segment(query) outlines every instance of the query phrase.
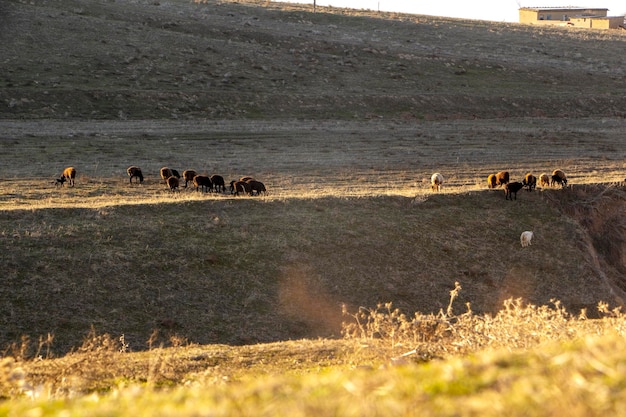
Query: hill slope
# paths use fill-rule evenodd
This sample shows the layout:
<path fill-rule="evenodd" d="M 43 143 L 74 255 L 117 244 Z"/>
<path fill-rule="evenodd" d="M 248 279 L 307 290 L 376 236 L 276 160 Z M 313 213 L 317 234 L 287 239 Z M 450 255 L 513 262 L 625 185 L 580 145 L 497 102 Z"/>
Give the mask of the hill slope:
<path fill-rule="evenodd" d="M 624 179 L 625 75 L 620 56 L 606 50 L 623 50 L 625 33 L 573 30 L 329 9 L 314 14 L 304 6 L 247 2 L 130 1 L 97 2 L 74 0 L 59 2 L 10 0 L 0 3 L 0 179 L 0 236 L 5 284 L 0 291 L 2 324 L 0 345 L 53 333 L 55 350 L 66 353 L 92 329 L 124 336 L 134 350 L 173 337 L 203 343 L 246 343 L 339 334 L 342 303 L 351 310 L 390 301 L 405 311 L 436 312 L 445 305 L 456 280 L 464 287 L 459 302 L 469 302 L 476 313 L 494 312 L 505 298 L 518 297 L 542 305 L 557 297 L 573 312 L 600 302 L 624 303 L 625 210 Z M 224 175 L 228 180 L 251 174 L 267 183 L 271 195 L 257 199 L 183 192 L 172 196 L 159 182 L 158 170 L 162 165 Z M 517 202 L 505 202 L 502 191 L 485 189 L 486 175 L 506 168 L 517 181 L 529 170 L 537 174 L 563 168 L 574 187 L 519 194 Z M 55 188 L 50 181 L 66 165 L 76 165 L 79 175 L 76 188 Z M 143 185 L 129 185 L 124 168 L 140 164 L 147 178 Z M 436 169 L 446 177 L 444 193 L 430 196 L 428 180 Z M 533 246 L 521 250 L 518 235 L 524 230 L 535 230 Z"/>
<path fill-rule="evenodd" d="M 123 0 L 96 3 L 82 0 L 22 2 L 15 0 L 4 2 L 0 10 L 2 24 L 0 53 L 4 58 L 0 65 L 0 101 L 6 104 L 0 117 L 32 118 L 291 118 L 296 117 L 345 119 L 373 117 L 436 118 L 545 116 L 550 117 L 625 116 L 622 98 L 625 91 L 626 75 L 620 55 L 626 35 L 619 31 L 568 30 L 418 16 L 329 10 L 313 14 L 308 6 L 292 6 L 258 1 L 232 2 L 147 1 Z"/>

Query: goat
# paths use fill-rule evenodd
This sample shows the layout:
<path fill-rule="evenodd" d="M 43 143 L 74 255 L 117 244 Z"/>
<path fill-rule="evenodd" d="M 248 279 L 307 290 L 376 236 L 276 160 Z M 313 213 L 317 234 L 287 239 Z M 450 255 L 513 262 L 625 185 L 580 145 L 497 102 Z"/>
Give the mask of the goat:
<path fill-rule="evenodd" d="M 258 196 L 262 193 L 266 194 L 268 192 L 267 191 L 263 183 L 259 181 L 252 179 L 244 182 L 250 186 L 250 190 L 249 192 L 251 196 L 254 191 Z"/>
<path fill-rule="evenodd" d="M 70 187 L 75 185 L 76 169 L 73 167 L 68 167 L 63 170 L 63 171 L 60 178 L 56 179 L 55 184 L 56 185 L 60 184 L 62 187 L 67 180 Z"/>
<path fill-rule="evenodd" d="M 431 190 L 434 191 L 440 191 L 442 187 L 442 185 L 444 181 L 442 174 L 438 173 L 434 173 L 431 177 Z"/>
<path fill-rule="evenodd" d="M 200 187 L 204 192 L 209 192 L 212 188 L 212 183 L 211 179 L 207 176 L 203 175 L 196 175 L 193 179 L 193 184 L 198 192 Z"/>
<path fill-rule="evenodd" d="M 234 181 L 230 184 L 233 190 L 235 196 L 238 196 L 240 192 L 242 192 L 251 195 L 251 189 L 250 185 L 246 182 L 242 181 Z"/>
<path fill-rule="evenodd" d="M 550 185 L 550 181 L 551 179 L 549 175 L 545 173 L 542 173 L 539 178 L 540 185 L 543 187 L 545 186 L 546 187 Z"/>
<path fill-rule="evenodd" d="M 552 186 L 558 183 L 559 185 L 560 183 L 561 187 L 565 187 L 567 184 L 567 178 L 565 173 L 561 170 L 557 170 L 559 169 L 553 171 L 550 184 Z"/>
<path fill-rule="evenodd" d="M 507 171 L 501 171 L 495 174 L 496 180 L 496 185 L 497 185 L 501 186 L 509 183 L 509 172 Z"/>
<path fill-rule="evenodd" d="M 183 171 L 183 178 L 185 181 L 185 188 L 187 188 L 189 182 L 193 182 L 193 178 L 197 175 L 197 172 L 194 170 L 187 170 Z"/>
<path fill-rule="evenodd" d="M 142 172 L 140 168 L 136 166 L 131 166 L 127 168 L 127 173 L 129 177 L 129 181 L 132 185 L 132 179 L 134 178 L 138 178 L 139 182 L 142 183 L 144 179 Z"/>
<path fill-rule="evenodd" d="M 220 190 L 225 193 L 225 182 L 223 177 L 219 175 L 212 175 L 210 178 L 211 181 L 215 190 L 215 192 L 220 192 Z"/>
<path fill-rule="evenodd" d="M 536 188 L 537 178 L 533 175 L 531 173 L 527 173 L 525 176 L 524 180 L 522 182 L 525 188 L 526 187 L 527 187 L 527 191 L 532 191 L 533 188 Z"/>
<path fill-rule="evenodd" d="M 521 234 L 520 239 L 521 245 L 522 247 L 526 247 L 531 245 L 531 241 L 534 235 L 535 234 L 531 231 L 525 231 Z"/>
<path fill-rule="evenodd" d="M 176 190 L 179 186 L 179 180 L 178 178 L 174 176 L 169 176 L 166 181 L 168 186 L 172 192 L 176 191 Z"/>
<path fill-rule="evenodd" d="M 505 199 L 509 200 L 507 199 L 513 200 L 513 196 L 515 196 L 515 200 L 516 200 L 516 196 L 518 191 L 523 188 L 523 184 L 520 182 L 511 182 L 506 184 L 505 185 L 504 189 L 505 191 Z"/>
<path fill-rule="evenodd" d="M 488 186 L 491 190 L 491 188 L 495 188 L 496 184 L 496 175 L 494 174 L 490 174 L 487 180 Z"/>

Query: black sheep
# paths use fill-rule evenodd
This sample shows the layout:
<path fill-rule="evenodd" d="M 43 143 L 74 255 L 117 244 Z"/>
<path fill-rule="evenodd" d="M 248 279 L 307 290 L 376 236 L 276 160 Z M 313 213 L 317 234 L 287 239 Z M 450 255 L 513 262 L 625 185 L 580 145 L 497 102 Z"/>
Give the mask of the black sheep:
<path fill-rule="evenodd" d="M 212 184 L 211 180 L 208 176 L 202 175 L 196 175 L 193 179 L 193 183 L 196 189 L 196 191 L 199 191 L 200 186 L 201 187 L 203 192 L 204 191 L 209 192 L 212 188 Z"/>
<path fill-rule="evenodd" d="M 225 182 L 224 178 L 220 175 L 211 175 L 210 179 L 216 192 L 225 192 Z"/>
<path fill-rule="evenodd" d="M 187 170 L 183 171 L 183 178 L 185 181 L 185 188 L 187 188 L 189 182 L 193 182 L 193 178 L 197 175 L 197 172 L 194 170 Z"/>
<path fill-rule="evenodd" d="M 515 196 L 515 200 L 516 198 L 517 192 L 522 189 L 524 185 L 520 182 L 511 182 L 506 184 L 505 185 L 505 199 L 509 200 L 507 199 L 513 200 L 513 196 Z"/>
<path fill-rule="evenodd" d="M 177 190 L 179 186 L 179 179 L 174 176 L 170 176 L 166 181 L 167 181 L 167 184 L 171 191 L 173 192 Z"/>
<path fill-rule="evenodd" d="M 244 182 L 249 185 L 250 189 L 251 190 L 249 192 L 251 196 L 254 191 L 258 196 L 262 193 L 267 193 L 266 189 L 263 183 L 259 181 L 252 179 L 249 180 Z"/>
<path fill-rule="evenodd" d="M 131 166 L 127 168 L 127 173 L 129 177 L 129 181 L 132 185 L 132 179 L 134 178 L 138 178 L 139 182 L 142 183 L 144 179 L 142 172 L 140 168 L 136 166 Z"/>

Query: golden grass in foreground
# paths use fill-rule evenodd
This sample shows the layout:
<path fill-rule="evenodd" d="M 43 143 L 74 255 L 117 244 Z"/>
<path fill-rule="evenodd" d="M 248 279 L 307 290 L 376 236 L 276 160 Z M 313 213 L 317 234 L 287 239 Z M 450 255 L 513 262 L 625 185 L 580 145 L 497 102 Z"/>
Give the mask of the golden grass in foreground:
<path fill-rule="evenodd" d="M 411 320 L 388 305 L 354 317 L 356 322 L 344 324 L 346 337 L 343 341 L 309 340 L 240 347 L 209 345 L 157 349 L 136 354 L 125 352 L 124 339 L 116 340 L 107 335 L 91 335 L 77 352 L 58 359 L 16 362 L 10 358 L 3 359 L 0 377 L 4 396 L 12 398 L 0 404 L 0 415 L 80 415 L 103 416 L 147 415 L 162 416 L 312 415 L 399 416 L 559 416 L 596 416 L 613 415 L 626 406 L 626 319 L 619 310 L 608 311 L 602 303 L 599 307 L 605 318 L 594 320 L 570 316 L 555 302 L 554 307 L 525 305 L 518 300 L 507 300 L 504 310 L 494 316 L 475 316 L 470 312 L 453 315 L 453 303 L 460 289 L 458 285 L 451 293 L 449 309 L 437 315 L 415 314 Z"/>

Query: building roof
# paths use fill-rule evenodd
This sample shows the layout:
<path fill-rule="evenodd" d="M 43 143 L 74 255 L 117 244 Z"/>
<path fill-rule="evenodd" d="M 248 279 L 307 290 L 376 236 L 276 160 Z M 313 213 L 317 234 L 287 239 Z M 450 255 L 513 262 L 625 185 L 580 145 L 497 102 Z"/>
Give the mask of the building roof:
<path fill-rule="evenodd" d="M 560 10 L 577 11 L 590 10 L 606 11 L 610 10 L 607 8 L 585 7 L 563 6 L 558 6 L 556 7 L 520 7 L 520 10 L 532 10 L 537 11 Z"/>

